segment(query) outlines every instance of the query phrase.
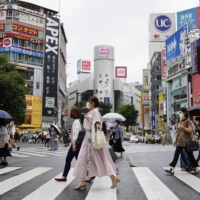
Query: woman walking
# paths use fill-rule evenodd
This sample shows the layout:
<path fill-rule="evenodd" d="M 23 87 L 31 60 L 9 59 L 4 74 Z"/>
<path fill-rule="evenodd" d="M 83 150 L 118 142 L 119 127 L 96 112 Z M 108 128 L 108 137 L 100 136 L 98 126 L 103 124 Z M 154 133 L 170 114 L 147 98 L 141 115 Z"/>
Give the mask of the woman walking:
<path fill-rule="evenodd" d="M 11 156 L 8 145 L 8 132 L 5 121 L 3 120 L 5 119 L 0 118 L 0 139 L 1 137 L 0 142 L 0 164 L 3 165 L 8 165 L 7 161 L 7 157 L 11 157 Z"/>
<path fill-rule="evenodd" d="M 92 135 L 91 130 L 91 125 L 95 122 L 102 125 L 102 119 L 101 115 L 98 110 L 99 105 L 99 101 L 97 97 L 93 96 L 89 98 L 89 101 L 88 106 L 90 110 L 87 114 L 84 115 L 84 127 L 86 131 L 86 134 L 83 142 L 81 148 L 76 164 L 73 175 L 78 178 L 81 178 L 81 180 L 77 187 L 74 188 L 74 190 L 78 190 L 82 188 L 86 189 L 86 183 L 85 178 L 92 177 L 89 181 L 91 181 L 95 176 L 101 177 L 106 176 L 110 176 L 112 183 L 112 184 L 111 188 L 115 188 L 117 186 L 117 182 L 119 182 L 119 179 L 115 176 L 116 172 L 116 169 L 109 152 L 106 146 L 100 149 L 94 149 L 91 143 L 91 141 L 93 142 L 94 135 Z"/>
<path fill-rule="evenodd" d="M 55 178 L 56 181 L 67 181 L 67 176 L 69 171 L 71 167 L 71 163 L 74 157 L 77 159 L 75 160 L 77 160 L 81 145 L 80 147 L 79 143 L 78 146 L 76 142 L 79 135 L 79 133 L 82 134 L 84 133 L 81 133 L 80 132 L 81 128 L 80 117 L 80 112 L 78 108 L 74 106 L 71 109 L 71 113 L 70 118 L 73 118 L 74 120 L 73 124 L 72 125 L 72 135 L 73 133 L 72 139 L 73 137 L 72 143 L 69 149 L 66 159 L 66 161 L 63 174 L 61 178 Z"/>
<path fill-rule="evenodd" d="M 115 125 L 116 125 L 115 134 L 113 149 L 115 152 L 121 153 L 121 157 L 123 157 L 123 152 L 125 151 L 123 147 L 122 146 L 123 133 L 120 126 L 121 126 L 121 125 L 119 120 L 116 120 Z"/>
<path fill-rule="evenodd" d="M 196 174 L 198 173 L 197 164 L 194 157 L 193 152 L 189 152 L 186 150 L 186 146 L 187 142 L 193 140 L 192 127 L 192 123 L 189 118 L 189 114 L 187 108 L 183 107 L 184 108 L 180 108 L 179 113 L 180 122 L 177 126 L 176 124 L 175 126 L 178 132 L 176 140 L 176 148 L 173 160 L 169 165 L 171 166 L 171 168 L 164 170 L 168 173 L 174 174 L 174 169 L 178 161 L 180 155 L 183 149 L 185 149 L 189 159 L 190 160 L 191 168 L 190 174 Z M 182 156 L 184 163 L 187 163 L 187 161 Z"/>
<path fill-rule="evenodd" d="M 19 148 L 15 142 L 14 136 L 16 131 L 15 125 L 13 120 L 12 122 L 11 120 L 9 127 L 8 126 L 8 131 L 10 135 L 10 137 L 9 150 L 12 151 L 12 147 L 17 148 L 17 151 L 19 151 L 20 147 Z"/>
<path fill-rule="evenodd" d="M 58 149 L 58 139 L 57 132 L 54 127 L 55 126 L 51 126 L 51 134 L 50 145 L 50 149 L 48 150 L 53 151 L 59 150 Z"/>

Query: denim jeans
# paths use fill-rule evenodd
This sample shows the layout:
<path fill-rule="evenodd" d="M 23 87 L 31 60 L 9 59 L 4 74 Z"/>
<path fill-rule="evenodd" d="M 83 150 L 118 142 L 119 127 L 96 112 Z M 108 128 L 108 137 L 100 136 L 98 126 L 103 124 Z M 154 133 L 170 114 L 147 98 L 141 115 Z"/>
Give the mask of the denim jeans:
<path fill-rule="evenodd" d="M 186 166 L 190 166 L 190 164 L 187 153 L 186 152 L 184 148 L 181 153 L 180 162 L 180 167 L 182 168 L 186 168 Z M 182 158 L 183 156 L 184 158 L 184 159 Z M 185 160 L 185 163 L 184 161 Z"/>

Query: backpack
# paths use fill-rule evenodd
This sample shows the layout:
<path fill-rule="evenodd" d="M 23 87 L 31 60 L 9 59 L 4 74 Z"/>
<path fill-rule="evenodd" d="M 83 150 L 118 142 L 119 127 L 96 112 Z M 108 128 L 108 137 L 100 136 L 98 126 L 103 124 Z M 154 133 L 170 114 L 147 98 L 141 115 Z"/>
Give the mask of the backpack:
<path fill-rule="evenodd" d="M 1 127 L 0 129 L 0 148 L 4 148 L 6 143 L 5 142 L 4 132 L 3 131 Z"/>

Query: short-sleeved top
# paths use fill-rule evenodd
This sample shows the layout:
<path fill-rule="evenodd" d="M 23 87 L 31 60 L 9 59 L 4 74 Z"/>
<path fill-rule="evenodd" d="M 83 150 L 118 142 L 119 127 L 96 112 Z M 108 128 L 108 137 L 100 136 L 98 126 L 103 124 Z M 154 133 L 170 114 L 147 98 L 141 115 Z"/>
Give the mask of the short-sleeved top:
<path fill-rule="evenodd" d="M 189 133 L 184 130 L 180 129 L 179 131 L 178 129 L 178 136 L 177 134 L 176 144 L 177 146 L 186 147 L 187 142 L 193 140 L 193 136 L 192 132 L 190 133 Z M 190 127 L 192 128 L 192 124 L 191 120 L 188 119 L 184 121 L 180 121 L 180 125 L 182 125 L 187 128 Z"/>
<path fill-rule="evenodd" d="M 96 108 L 92 110 L 87 113 L 88 117 L 93 121 L 99 121 L 102 125 L 102 118 L 100 113 L 97 108 Z M 90 130 L 91 129 L 91 125 L 85 118 L 84 121 L 84 127 L 86 130 Z"/>

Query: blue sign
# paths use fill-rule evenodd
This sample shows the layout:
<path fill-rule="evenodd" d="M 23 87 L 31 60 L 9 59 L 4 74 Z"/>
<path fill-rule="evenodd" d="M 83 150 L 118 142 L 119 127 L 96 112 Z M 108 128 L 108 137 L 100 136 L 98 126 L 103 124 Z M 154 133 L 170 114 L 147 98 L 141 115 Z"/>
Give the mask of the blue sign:
<path fill-rule="evenodd" d="M 171 20 L 168 16 L 164 15 L 162 15 L 158 16 L 155 20 L 155 26 L 159 31 L 164 32 L 170 29 L 171 27 Z"/>
<path fill-rule="evenodd" d="M 108 97 L 104 97 L 104 103 L 105 103 L 109 104 L 110 102 L 110 98 Z"/>
<path fill-rule="evenodd" d="M 179 29 L 186 24 L 188 24 L 188 29 L 189 31 L 197 28 L 197 17 L 196 8 L 192 8 L 192 9 L 185 10 L 183 11 L 177 12 L 177 29 Z"/>
<path fill-rule="evenodd" d="M 29 50 L 22 49 L 14 47 L 0 47 L 0 52 L 7 52 L 9 51 L 17 53 L 29 55 L 31 56 L 44 58 L 44 54 L 42 53 Z"/>
<path fill-rule="evenodd" d="M 166 39 L 165 43 L 166 51 L 166 63 L 168 63 L 178 57 L 182 55 L 185 55 L 185 47 L 186 49 L 185 42 L 185 37 L 187 36 L 188 32 L 187 24 L 186 24 L 167 39 Z"/>
<path fill-rule="evenodd" d="M 152 129 L 155 129 L 155 110 L 152 110 Z"/>

